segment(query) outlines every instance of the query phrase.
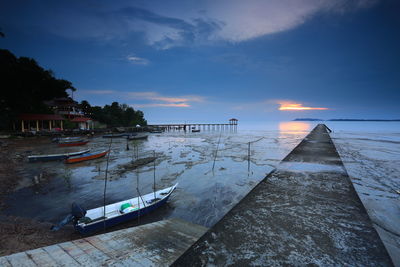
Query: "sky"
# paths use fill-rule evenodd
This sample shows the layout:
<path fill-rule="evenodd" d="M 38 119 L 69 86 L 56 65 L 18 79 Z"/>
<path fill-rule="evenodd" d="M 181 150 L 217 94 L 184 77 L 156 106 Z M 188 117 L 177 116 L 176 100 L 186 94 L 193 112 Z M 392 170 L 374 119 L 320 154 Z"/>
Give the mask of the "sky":
<path fill-rule="evenodd" d="M 149 123 L 169 123 L 198 122 L 221 123 L 236 117 L 240 123 L 254 123 L 302 118 L 322 118 L 400 119 L 400 3 L 395 0 L 217 0 L 74 1 L 15 1 L 3 0 L 0 4 L 0 28 L 6 38 L 0 38 L 0 48 L 8 49 L 18 56 L 32 57 L 42 66 L 53 71 L 57 78 L 69 79 L 78 90 L 72 94 L 76 101 L 87 100 L 93 105 L 104 105 L 116 101 L 130 105 L 143 111 Z"/>

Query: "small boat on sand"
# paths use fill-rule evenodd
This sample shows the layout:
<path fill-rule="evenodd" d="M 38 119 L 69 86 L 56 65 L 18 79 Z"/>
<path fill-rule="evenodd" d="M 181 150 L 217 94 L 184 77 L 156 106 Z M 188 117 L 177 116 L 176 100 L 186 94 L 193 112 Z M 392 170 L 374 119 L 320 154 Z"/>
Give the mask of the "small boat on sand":
<path fill-rule="evenodd" d="M 108 152 L 108 150 L 104 150 L 106 151 L 103 151 L 95 153 L 88 153 L 72 157 L 68 157 L 65 161 L 67 163 L 76 163 L 89 160 L 96 159 L 105 156 Z"/>
<path fill-rule="evenodd" d="M 74 226 L 75 230 L 82 234 L 88 234 L 108 228 L 118 224 L 132 220 L 151 212 L 165 204 L 170 196 L 176 188 L 178 184 L 174 184 L 176 185 L 166 188 L 141 196 L 121 201 L 89 210 L 84 209 L 75 203 L 72 204 L 72 209 L 71 213 L 57 225 L 52 227 L 53 231 L 60 230 L 58 229 L 72 221 Z"/>
<path fill-rule="evenodd" d="M 80 141 L 85 139 L 82 137 L 59 137 L 57 138 L 53 138 L 52 141 L 55 142 L 59 143 L 68 142 L 75 142 Z"/>
<path fill-rule="evenodd" d="M 138 197 L 125 200 L 105 206 L 105 218 L 104 215 L 104 206 L 88 210 L 86 212 L 85 216 L 78 219 L 74 225 L 75 230 L 76 230 L 82 234 L 86 234 L 100 230 L 104 228 L 104 225 L 107 228 L 117 224 L 137 218 L 156 209 L 166 203 L 169 197 L 176 188 L 178 184 L 173 185 L 175 186 L 170 187 Z"/>
<path fill-rule="evenodd" d="M 101 136 L 104 138 L 118 138 L 128 136 L 130 135 L 127 133 L 120 133 L 118 134 L 108 134 Z"/>
<path fill-rule="evenodd" d="M 75 156 L 83 154 L 90 152 L 90 149 L 89 149 L 81 151 L 68 153 L 57 154 L 39 155 L 34 155 L 28 156 L 28 160 L 29 162 L 46 161 L 50 161 L 61 160 L 65 159 L 69 157 Z"/>
<path fill-rule="evenodd" d="M 74 146 L 80 146 L 85 145 L 90 141 L 86 140 L 79 140 L 78 141 L 70 142 L 66 142 L 60 143 L 57 145 L 61 147 Z"/>
<path fill-rule="evenodd" d="M 130 140 L 136 140 L 147 139 L 148 137 L 148 135 L 146 134 L 142 135 L 131 135 L 127 136 L 127 139 Z"/>

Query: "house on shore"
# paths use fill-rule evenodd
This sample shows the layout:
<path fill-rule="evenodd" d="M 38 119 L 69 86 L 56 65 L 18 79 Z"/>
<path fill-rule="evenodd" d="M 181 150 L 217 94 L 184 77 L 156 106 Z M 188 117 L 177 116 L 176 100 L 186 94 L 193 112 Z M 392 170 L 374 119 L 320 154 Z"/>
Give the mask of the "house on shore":
<path fill-rule="evenodd" d="M 63 131 L 66 125 L 65 124 L 71 125 L 71 123 L 75 124 L 77 129 L 85 130 L 89 130 L 93 128 L 93 121 L 91 118 L 87 117 L 85 113 L 80 109 L 79 104 L 70 97 L 63 98 L 57 98 L 50 101 L 44 103 L 53 110 L 54 114 L 19 114 L 17 123 L 14 123 L 14 130 L 21 130 L 22 132 L 29 131 Z"/>

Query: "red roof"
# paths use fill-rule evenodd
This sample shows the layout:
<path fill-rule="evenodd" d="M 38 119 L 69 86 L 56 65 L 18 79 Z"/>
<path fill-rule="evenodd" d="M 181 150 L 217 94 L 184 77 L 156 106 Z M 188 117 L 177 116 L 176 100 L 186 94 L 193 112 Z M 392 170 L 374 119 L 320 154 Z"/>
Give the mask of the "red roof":
<path fill-rule="evenodd" d="M 64 120 L 64 118 L 62 116 L 54 114 L 21 114 L 19 117 L 20 120 L 28 120 L 26 121 L 33 120 L 55 120 L 57 121 Z"/>
<path fill-rule="evenodd" d="M 70 121 L 73 122 L 86 122 L 92 119 L 85 117 L 75 117 L 75 118 Z"/>

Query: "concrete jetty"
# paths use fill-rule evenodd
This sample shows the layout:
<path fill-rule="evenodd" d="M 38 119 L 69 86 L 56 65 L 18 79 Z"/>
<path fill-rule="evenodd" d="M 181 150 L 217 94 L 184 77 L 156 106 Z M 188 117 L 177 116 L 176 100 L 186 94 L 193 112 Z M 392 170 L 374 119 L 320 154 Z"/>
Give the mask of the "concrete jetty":
<path fill-rule="evenodd" d="M 320 123 L 281 163 L 278 167 L 262 181 L 215 225 L 210 229 L 179 258 L 174 262 L 173 266 L 236 265 L 260 265 L 265 266 L 288 265 L 302 266 L 310 264 L 320 265 L 380 266 L 392 266 L 393 264 L 387 252 L 354 188 L 325 126 Z"/>
<path fill-rule="evenodd" d="M 149 224 L 125 229 L 49 246 L 6 256 L 0 257 L 0 266 L 99 266 L 168 266 L 177 258 L 200 237 L 206 232 L 207 228 L 177 219 L 169 219 Z"/>

